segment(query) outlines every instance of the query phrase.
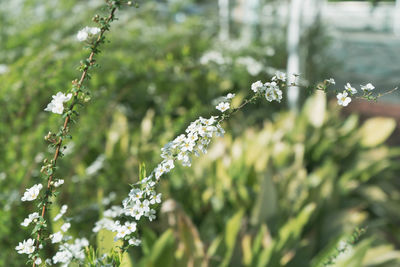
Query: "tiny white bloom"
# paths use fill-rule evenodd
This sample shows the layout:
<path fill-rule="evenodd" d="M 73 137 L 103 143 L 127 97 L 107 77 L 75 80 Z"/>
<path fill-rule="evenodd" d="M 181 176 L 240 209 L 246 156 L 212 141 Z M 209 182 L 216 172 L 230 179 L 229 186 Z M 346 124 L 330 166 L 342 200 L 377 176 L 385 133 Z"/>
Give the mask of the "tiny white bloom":
<path fill-rule="evenodd" d="M 329 84 L 331 84 L 335 85 L 336 84 L 334 79 L 332 78 L 328 79 L 325 81 Z"/>
<path fill-rule="evenodd" d="M 361 89 L 364 91 L 371 91 L 375 89 L 375 87 L 370 83 L 369 83 L 365 85 L 361 85 Z"/>
<path fill-rule="evenodd" d="M 117 228 L 117 232 L 116 239 L 120 239 L 125 237 L 128 233 L 129 235 L 129 232 L 126 226 L 120 226 Z"/>
<path fill-rule="evenodd" d="M 31 254 L 35 251 L 34 240 L 30 238 L 30 239 L 22 241 L 24 242 L 19 242 L 19 244 L 16 248 L 17 252 L 20 254 Z"/>
<path fill-rule="evenodd" d="M 150 204 L 161 203 L 161 196 L 162 194 L 160 193 L 156 195 L 156 194 L 150 196 Z"/>
<path fill-rule="evenodd" d="M 85 29 L 81 29 L 83 30 L 78 31 L 77 36 L 78 41 L 83 42 L 81 41 L 85 41 L 88 38 L 89 34 Z"/>
<path fill-rule="evenodd" d="M 275 100 L 275 101 L 280 102 L 283 96 L 282 97 L 282 92 L 279 88 L 279 87 L 274 85 L 270 87 L 267 87 L 267 89 L 265 93 L 265 96 L 268 101 L 271 102 Z"/>
<path fill-rule="evenodd" d="M 343 93 L 339 93 L 337 94 L 338 104 L 342 106 L 346 106 L 351 102 L 351 98 L 349 96 L 348 98 L 348 93 L 345 91 L 341 92 Z"/>
<path fill-rule="evenodd" d="M 153 209 L 152 209 L 145 213 L 145 216 L 148 217 L 150 221 L 152 221 L 156 218 L 155 213 L 156 215 L 156 211 Z"/>
<path fill-rule="evenodd" d="M 90 37 L 97 34 L 101 31 L 100 28 L 94 27 L 86 27 L 79 31 L 78 30 L 77 37 L 78 41 L 83 42 L 81 41 L 85 41 Z"/>
<path fill-rule="evenodd" d="M 35 261 L 36 266 L 37 265 L 40 265 L 42 262 L 41 258 L 38 257 Z"/>
<path fill-rule="evenodd" d="M 224 112 L 230 108 L 230 103 L 226 102 L 222 102 L 220 103 L 216 106 L 216 110 L 217 109 L 222 112 Z"/>
<path fill-rule="evenodd" d="M 63 236 L 61 232 L 60 231 L 56 233 L 51 235 L 50 236 L 52 243 L 58 243 L 62 241 Z"/>
<path fill-rule="evenodd" d="M 71 224 L 67 222 L 68 223 L 64 223 L 61 227 L 61 229 L 63 232 L 67 232 L 68 230 L 71 226 Z"/>
<path fill-rule="evenodd" d="M 137 227 L 137 226 L 136 222 L 127 222 L 126 221 L 125 226 L 129 233 L 132 233 L 136 231 Z"/>
<path fill-rule="evenodd" d="M 59 211 L 59 215 L 58 213 L 53 220 L 53 221 L 57 221 L 58 220 L 66 213 L 68 206 L 64 204 L 61 208 L 60 213 Z"/>
<path fill-rule="evenodd" d="M 90 29 L 89 27 L 89 32 L 94 35 L 99 33 L 100 32 L 100 28 L 96 27 L 91 27 Z"/>
<path fill-rule="evenodd" d="M 352 87 L 350 83 L 347 83 L 345 86 L 345 90 L 346 90 L 352 94 L 353 95 L 357 93 L 357 90 L 353 87 Z"/>
<path fill-rule="evenodd" d="M 141 240 L 134 238 L 132 239 L 131 239 L 128 241 L 129 245 L 135 246 L 139 246 L 141 244 Z"/>
<path fill-rule="evenodd" d="M 193 149 L 195 145 L 195 142 L 194 142 L 190 140 L 186 139 L 184 143 L 181 146 L 181 151 L 183 152 L 187 152 L 187 151 L 191 152 Z"/>
<path fill-rule="evenodd" d="M 143 194 L 143 193 L 140 189 L 136 188 L 135 189 L 131 189 L 130 194 L 129 192 L 129 196 L 130 200 L 135 201 L 141 198 Z"/>
<path fill-rule="evenodd" d="M 62 179 L 60 179 L 54 182 L 54 186 L 57 187 L 62 186 L 60 185 L 64 184 L 64 180 Z"/>
<path fill-rule="evenodd" d="M 228 93 L 226 97 L 228 99 L 233 99 L 235 96 L 235 94 L 229 93 Z"/>
<path fill-rule="evenodd" d="M 26 227 L 35 219 L 39 218 L 39 213 L 37 212 L 35 212 L 33 213 L 29 215 L 28 214 L 28 218 L 25 218 L 23 222 L 22 224 L 21 222 L 21 225 Z"/>
<path fill-rule="evenodd" d="M 43 184 L 37 184 L 32 187 L 28 189 L 26 189 L 26 191 L 21 199 L 21 201 L 31 201 L 35 200 L 38 196 L 43 186 L 41 185 Z"/>
<path fill-rule="evenodd" d="M 256 93 L 265 89 L 263 83 L 260 81 L 256 81 L 258 82 L 254 82 L 251 86 L 251 90 L 252 90 Z"/>
<path fill-rule="evenodd" d="M 69 101 L 72 97 L 72 94 L 70 93 L 66 95 L 60 92 L 56 93 L 58 94 L 52 96 L 52 100 L 47 106 L 44 110 L 58 114 L 62 114 L 64 110 L 64 103 Z"/>
<path fill-rule="evenodd" d="M 283 82 L 285 82 L 287 77 L 286 78 L 286 74 L 282 72 L 278 71 L 277 71 L 275 75 L 272 79 L 273 80 L 279 80 Z"/>

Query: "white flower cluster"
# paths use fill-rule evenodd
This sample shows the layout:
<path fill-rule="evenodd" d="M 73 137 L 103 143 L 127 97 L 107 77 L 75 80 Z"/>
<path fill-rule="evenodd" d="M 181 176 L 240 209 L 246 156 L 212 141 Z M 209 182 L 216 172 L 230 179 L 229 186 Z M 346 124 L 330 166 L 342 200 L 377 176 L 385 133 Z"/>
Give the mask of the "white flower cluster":
<path fill-rule="evenodd" d="M 285 73 L 281 72 L 277 72 L 272 78 L 272 82 L 261 83 L 263 82 L 259 81 L 256 82 L 251 85 L 251 89 L 256 93 L 261 93 L 265 94 L 265 98 L 270 102 L 275 101 L 280 102 L 282 99 L 282 92 L 280 89 L 280 85 L 279 87 L 280 82 L 285 82 L 287 77 Z"/>
<path fill-rule="evenodd" d="M 61 266 L 69 266 L 69 264 L 73 259 L 84 260 L 85 258 L 84 247 L 86 247 L 90 244 L 86 238 L 82 238 L 80 239 L 75 239 L 75 240 L 73 244 L 65 243 L 61 245 L 60 246 L 60 250 L 52 257 L 53 263 L 54 264 L 60 263 L 64 264 Z"/>
<path fill-rule="evenodd" d="M 216 64 L 221 65 L 230 63 L 231 61 L 230 59 L 226 58 L 218 51 L 209 51 L 202 55 L 202 56 L 200 59 L 200 63 L 203 65 L 210 64 L 208 63 L 213 62 Z"/>
<path fill-rule="evenodd" d="M 253 76 L 256 76 L 261 73 L 261 72 L 264 68 L 263 64 L 259 62 L 255 59 L 252 57 L 248 57 L 248 56 L 246 57 L 241 57 L 237 58 L 236 62 L 237 64 L 245 66 L 249 74 Z"/>
<path fill-rule="evenodd" d="M 70 93 L 66 95 L 64 93 L 58 92 L 57 94 L 52 96 L 53 99 L 52 100 L 47 106 L 44 110 L 58 114 L 62 114 L 64 110 L 64 103 L 69 101 L 73 95 Z"/>
<path fill-rule="evenodd" d="M 101 31 L 100 28 L 94 27 L 86 27 L 79 31 L 78 30 L 77 37 L 78 41 L 83 42 L 81 41 L 85 41 L 97 34 Z"/>
<path fill-rule="evenodd" d="M 43 187 L 42 184 L 36 184 L 30 188 L 26 189 L 26 191 L 21 199 L 21 201 L 32 201 L 36 199 L 39 195 L 40 191 L 42 188 Z"/>
<path fill-rule="evenodd" d="M 344 106 L 348 106 L 352 99 L 351 98 L 349 95 L 350 94 L 351 96 L 357 94 L 357 90 L 353 87 L 352 87 L 350 83 L 348 83 L 344 86 L 345 88 L 346 89 L 342 92 L 337 94 L 337 101 L 339 105 Z M 365 85 L 361 85 L 361 90 L 365 93 L 373 90 L 376 88 L 370 83 L 369 83 Z"/>
<path fill-rule="evenodd" d="M 138 185 L 130 191 L 129 195 L 122 203 L 122 208 L 115 206 L 104 212 L 104 217 L 96 223 L 93 231 L 97 232 L 101 229 L 107 229 L 116 233 L 115 240 L 123 239 L 128 241 L 130 245 L 135 246 L 139 245 L 141 241 L 132 235 L 136 230 L 136 222 L 145 217 L 151 221 L 156 218 L 154 206 L 161 202 L 161 194 L 157 194 L 155 190 L 155 185 L 163 175 L 171 171 L 175 166 L 175 161 L 181 162 L 183 166 L 191 166 L 191 159 L 193 155 L 198 156 L 202 153 L 207 153 L 207 149 L 210 142 L 214 135 L 222 136 L 224 131 L 217 120 L 218 116 L 213 116 L 207 119 L 201 117 L 189 125 L 184 134 L 178 136 L 172 141 L 166 144 L 161 150 L 161 156 L 163 160 L 151 173 L 148 177 L 144 178 Z M 123 224 L 119 221 L 115 221 L 111 219 L 121 216 L 122 215 L 131 217 L 133 221 L 128 221 Z M 235 94 L 229 94 L 224 98 L 232 99 Z"/>

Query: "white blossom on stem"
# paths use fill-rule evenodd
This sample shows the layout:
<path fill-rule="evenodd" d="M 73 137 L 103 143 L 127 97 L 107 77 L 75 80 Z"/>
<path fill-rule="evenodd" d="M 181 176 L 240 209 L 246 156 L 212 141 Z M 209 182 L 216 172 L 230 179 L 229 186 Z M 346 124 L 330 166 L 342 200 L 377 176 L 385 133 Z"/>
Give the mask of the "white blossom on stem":
<path fill-rule="evenodd" d="M 357 93 L 357 90 L 353 87 L 352 87 L 350 83 L 347 83 L 345 86 L 345 90 L 352 94 L 353 95 Z"/>
<path fill-rule="evenodd" d="M 52 96 L 52 100 L 47 106 L 44 110 L 47 111 L 52 112 L 56 114 L 62 114 L 64 110 L 64 103 L 69 101 L 72 97 L 72 94 L 70 93 L 66 95 L 64 93 L 58 92 L 57 94 Z"/>
<path fill-rule="evenodd" d="M 35 219 L 39 218 L 39 214 L 38 212 L 34 212 L 34 213 L 28 215 L 28 218 L 25 218 L 23 222 L 22 221 L 21 225 L 26 227 Z"/>
<path fill-rule="evenodd" d="M 223 112 L 227 111 L 230 107 L 230 103 L 226 102 L 222 102 L 220 103 L 216 106 L 216 110 L 217 109 L 222 112 Z"/>
<path fill-rule="evenodd" d="M 371 91 L 375 89 L 375 87 L 370 83 L 369 83 L 365 85 L 361 85 L 361 90 L 366 91 Z"/>
<path fill-rule="evenodd" d="M 81 41 L 85 41 L 91 37 L 99 33 L 100 32 L 100 28 L 94 27 L 86 27 L 79 31 L 78 30 L 77 37 L 78 41 L 83 42 Z"/>
<path fill-rule="evenodd" d="M 35 200 L 38 196 L 43 186 L 41 185 L 43 184 L 37 184 L 32 187 L 28 189 L 26 189 L 26 191 L 21 199 L 21 201 L 31 201 Z"/>
<path fill-rule="evenodd" d="M 19 242 L 19 244 L 16 248 L 17 252 L 20 254 L 31 254 L 35 251 L 34 240 L 34 239 L 29 238 L 31 239 L 25 240 L 23 242 Z"/>
<path fill-rule="evenodd" d="M 351 102 L 351 98 L 349 96 L 348 98 L 348 93 L 345 91 L 341 92 L 343 93 L 339 93 L 337 94 L 338 104 L 342 106 L 346 106 Z"/>

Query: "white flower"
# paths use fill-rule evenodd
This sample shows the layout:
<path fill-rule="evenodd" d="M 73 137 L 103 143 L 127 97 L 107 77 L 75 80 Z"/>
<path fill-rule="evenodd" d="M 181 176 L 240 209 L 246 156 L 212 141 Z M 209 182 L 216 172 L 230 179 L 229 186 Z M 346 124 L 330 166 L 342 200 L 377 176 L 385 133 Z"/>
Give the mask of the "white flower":
<path fill-rule="evenodd" d="M 117 234 L 115 238 L 116 240 L 124 238 L 125 236 L 129 234 L 129 231 L 127 227 L 125 226 L 118 226 L 117 229 Z"/>
<path fill-rule="evenodd" d="M 70 93 L 66 95 L 60 92 L 56 93 L 58 94 L 52 96 L 53 99 L 52 100 L 47 106 L 47 107 L 43 110 L 48 111 L 58 114 L 62 114 L 64 109 L 64 107 L 63 103 L 67 102 L 72 98 L 72 94 Z"/>
<path fill-rule="evenodd" d="M 52 243 L 58 243 L 62 241 L 63 236 L 61 232 L 60 231 L 56 233 L 51 235 L 50 236 Z"/>
<path fill-rule="evenodd" d="M 81 29 L 83 30 L 78 31 L 77 36 L 78 41 L 83 42 L 81 41 L 85 41 L 88 38 L 89 34 L 85 29 Z"/>
<path fill-rule="evenodd" d="M 345 86 L 345 90 L 346 90 L 352 94 L 353 95 L 357 93 L 357 90 L 353 87 L 352 87 L 350 83 L 347 83 Z"/>
<path fill-rule="evenodd" d="M 61 227 L 61 229 L 63 232 L 67 232 L 68 230 L 71 226 L 71 224 L 67 222 L 68 223 L 64 223 Z"/>
<path fill-rule="evenodd" d="M 260 81 L 256 81 L 258 82 L 254 82 L 251 86 L 251 90 L 252 90 L 256 93 L 261 91 L 265 89 L 263 83 Z"/>
<path fill-rule="evenodd" d="M 325 80 L 328 84 L 331 84 L 335 85 L 336 84 L 334 79 L 332 78 Z"/>
<path fill-rule="evenodd" d="M 174 162 L 173 160 L 168 160 L 164 162 L 163 165 L 167 173 L 168 172 L 170 171 L 175 167 Z"/>
<path fill-rule="evenodd" d="M 338 104 L 342 106 L 346 106 L 351 102 L 351 98 L 349 96 L 348 98 L 348 93 L 345 91 L 341 92 L 343 93 L 339 93 L 337 94 Z"/>
<path fill-rule="evenodd" d="M 286 78 L 286 74 L 282 72 L 278 71 L 277 71 L 275 75 L 272 79 L 273 81 L 278 80 L 283 81 L 281 82 L 285 82 L 287 77 Z"/>
<path fill-rule="evenodd" d="M 222 54 L 220 52 L 216 51 L 207 51 L 200 59 L 200 63 L 203 65 L 213 62 L 217 64 L 222 65 L 226 63 L 226 61 Z"/>
<path fill-rule="evenodd" d="M 32 187 L 26 190 L 23 197 L 22 196 L 21 201 L 31 201 L 35 200 L 38 196 L 43 186 L 41 185 L 43 184 L 37 184 Z"/>
<path fill-rule="evenodd" d="M 274 81 L 270 83 L 266 83 L 265 85 L 266 89 L 265 96 L 268 101 L 271 102 L 275 100 L 275 101 L 280 102 L 282 98 L 282 92 Z"/>
<path fill-rule="evenodd" d="M 54 186 L 57 187 L 62 186 L 60 185 L 64 184 L 64 180 L 62 179 L 60 179 L 54 182 Z"/>
<path fill-rule="evenodd" d="M 137 200 L 138 200 L 142 197 L 143 193 L 140 189 L 136 188 L 133 189 L 132 188 L 129 194 L 130 201 L 131 200 L 135 202 Z"/>
<path fill-rule="evenodd" d="M 34 240 L 30 238 L 30 239 L 22 241 L 24 242 L 19 242 L 19 244 L 16 248 L 16 249 L 19 254 L 23 254 L 23 253 L 27 254 L 31 254 L 35 251 Z"/>
<path fill-rule="evenodd" d="M 125 226 L 127 229 L 129 233 L 129 234 L 135 232 L 137 228 L 137 226 L 136 222 L 127 222 L 126 221 Z"/>
<path fill-rule="evenodd" d="M 142 213 L 148 212 L 150 209 L 149 204 L 150 206 L 150 202 L 146 199 L 142 202 L 138 200 L 137 202 L 136 200 L 136 208 Z"/>
<path fill-rule="evenodd" d="M 8 70 L 8 66 L 4 64 L 0 64 L 0 75 L 1 75 L 7 72 Z"/>
<path fill-rule="evenodd" d="M 371 91 L 375 89 L 375 87 L 370 83 L 369 83 L 365 85 L 361 85 L 361 90 L 366 91 Z"/>
<path fill-rule="evenodd" d="M 58 213 L 53 220 L 53 221 L 57 221 L 58 220 L 66 213 L 68 207 L 67 205 L 63 205 L 61 208 L 60 213 L 59 211 L 59 215 Z"/>
<path fill-rule="evenodd" d="M 40 265 L 42 262 L 41 258 L 38 257 L 35 261 L 36 266 L 37 265 Z"/>
<path fill-rule="evenodd" d="M 23 222 L 22 224 L 21 222 L 21 225 L 26 227 L 35 219 L 39 218 L 39 216 L 38 212 L 34 212 L 34 213 L 28 215 L 28 218 L 25 218 Z"/>
<path fill-rule="evenodd" d="M 100 28 L 94 27 L 86 27 L 79 31 L 78 30 L 77 37 L 78 41 L 85 41 L 90 37 L 99 33 L 100 32 Z"/>
<path fill-rule="evenodd" d="M 228 93 L 226 97 L 228 99 L 233 99 L 235 96 L 235 94 L 229 93 Z"/>
<path fill-rule="evenodd" d="M 165 166 L 164 168 L 163 164 L 159 164 L 155 170 L 155 176 L 157 180 L 166 172 Z"/>
<path fill-rule="evenodd" d="M 114 221 L 110 219 L 106 218 L 102 218 L 102 219 L 98 221 L 95 223 L 95 227 L 91 230 L 94 232 L 98 232 L 102 229 L 112 230 L 110 229 L 112 229 L 114 225 Z"/>
<path fill-rule="evenodd" d="M 133 238 L 128 241 L 129 245 L 135 246 L 139 246 L 141 244 L 141 240 L 134 238 Z"/>
<path fill-rule="evenodd" d="M 156 215 L 156 211 L 153 209 L 151 209 L 151 210 L 145 213 L 145 216 L 149 218 L 150 221 L 152 221 L 156 218 L 155 213 Z"/>
<path fill-rule="evenodd" d="M 194 142 L 190 140 L 186 139 L 184 143 L 181 146 L 181 151 L 183 152 L 192 151 L 195 145 L 195 142 Z"/>
<path fill-rule="evenodd" d="M 61 249 L 63 250 L 59 251 L 52 257 L 54 265 L 55 264 L 59 263 L 63 263 L 67 264 L 63 266 L 67 266 L 69 262 L 70 262 L 73 257 L 73 254 L 69 251 L 64 249 L 66 248 L 62 247 Z"/>
<path fill-rule="evenodd" d="M 220 103 L 216 106 L 216 110 L 217 109 L 222 112 L 224 112 L 230 108 L 230 103 L 226 102 L 222 102 Z"/>
<path fill-rule="evenodd" d="M 150 198 L 150 204 L 161 203 L 161 196 L 162 194 L 160 193 L 156 195 L 156 194 L 151 195 Z"/>
<path fill-rule="evenodd" d="M 236 62 L 238 63 L 236 64 L 244 65 L 250 75 L 255 76 L 259 74 L 263 69 L 264 68 L 263 64 L 251 57 L 239 57 Z"/>
<path fill-rule="evenodd" d="M 99 33 L 100 32 L 100 28 L 96 27 L 89 27 L 88 31 L 92 34 L 94 35 Z"/>

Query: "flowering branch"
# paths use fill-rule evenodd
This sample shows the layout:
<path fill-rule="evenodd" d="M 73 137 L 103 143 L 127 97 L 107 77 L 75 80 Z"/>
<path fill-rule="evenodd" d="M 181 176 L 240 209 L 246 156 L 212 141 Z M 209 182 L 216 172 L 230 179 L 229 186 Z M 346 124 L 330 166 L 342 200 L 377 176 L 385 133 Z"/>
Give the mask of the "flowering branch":
<path fill-rule="evenodd" d="M 62 126 L 57 134 L 49 132 L 44 139 L 49 142 L 49 147 L 56 149 L 50 162 L 45 158 L 41 171 L 47 179 L 47 186 L 45 191 L 38 206 L 41 210 L 40 215 L 36 212 L 28 216 L 21 225 L 28 226 L 32 221 L 36 224 L 32 232 L 32 235 L 36 234 L 36 242 L 32 239 L 25 240 L 16 247 L 19 254 L 23 253 L 28 254 L 33 263 L 33 267 L 42 263 L 38 250 L 42 247 L 46 239 L 43 235 L 44 231 L 47 227 L 45 218 L 46 211 L 51 204 L 50 197 L 58 195 L 55 188 L 63 184 L 64 180 L 53 181 L 55 173 L 58 158 L 63 156 L 62 147 L 64 139 L 71 138 L 69 134 L 69 124 L 76 121 L 73 119 L 80 114 L 73 108 L 78 104 L 82 104 L 90 100 L 88 91 L 83 85 L 84 81 L 90 78 L 89 70 L 95 65 L 95 61 L 94 56 L 100 52 L 99 47 L 105 40 L 105 32 L 110 30 L 110 23 L 115 20 L 115 12 L 124 4 L 131 4 L 131 1 L 127 2 L 120 0 L 116 1 L 106 0 L 109 11 L 109 15 L 102 17 L 98 15 L 93 17 L 93 21 L 99 25 L 99 27 L 86 27 L 77 33 L 77 40 L 86 42 L 91 51 L 89 55 L 85 60 L 81 61 L 79 69 L 82 73 L 79 79 L 72 81 L 72 88 L 67 95 L 60 92 L 55 95 L 52 100 L 44 110 L 63 115 L 64 121 Z M 24 201 L 33 201 L 38 197 L 43 185 L 37 184 L 27 190 L 21 200 Z M 60 233 L 48 236 L 52 239 L 52 243 L 56 243 L 62 240 L 62 234 Z M 64 111 L 64 103 L 69 102 L 72 98 L 72 102 Z M 64 227 L 65 231 L 70 227 Z"/>
<path fill-rule="evenodd" d="M 258 99 L 265 97 L 266 100 L 270 102 L 274 101 L 281 102 L 282 98 L 282 89 L 291 86 L 300 86 L 295 80 L 292 82 L 287 81 L 286 73 L 277 72 L 270 82 L 265 83 L 258 81 L 251 85 L 251 90 L 255 93 L 251 97 L 247 98 L 237 107 L 231 108 L 231 103 L 236 94 L 228 93 L 216 107 L 223 114 L 220 116 L 211 116 L 208 120 L 201 117 L 190 124 L 185 131 L 186 134 L 182 134 L 178 136 L 172 141 L 166 144 L 161 150 L 162 161 L 146 178 L 146 174 L 143 168 L 140 172 L 139 182 L 133 185 L 128 197 L 123 200 L 122 207 L 116 206 L 111 207 L 111 209 L 104 212 L 105 217 L 97 222 L 93 230 L 95 233 L 101 229 L 105 229 L 116 232 L 115 240 L 123 240 L 123 245 L 121 248 L 122 252 L 126 251 L 130 246 L 136 246 L 140 245 L 140 240 L 137 236 L 137 223 L 143 218 L 148 218 L 149 221 L 153 221 L 156 217 L 156 207 L 161 201 L 161 194 L 156 192 L 155 188 L 159 181 L 161 176 L 171 171 L 175 166 L 175 162 L 180 161 L 183 166 L 191 166 L 191 157 L 207 153 L 207 149 L 214 135 L 222 136 L 225 132 L 220 125 L 232 115 L 251 103 L 255 103 Z M 351 100 L 347 95 L 348 92 L 355 96 L 354 88 L 347 84 L 343 93 L 338 93 L 338 105 L 347 106 Z M 371 83 L 361 87 L 363 93 L 362 98 L 369 100 L 377 100 L 381 95 L 373 95 L 371 91 L 375 88 Z M 335 84 L 334 79 L 328 79 L 318 85 L 315 89 L 327 92 L 330 85 Z M 121 220 L 126 221 L 121 224 Z M 345 95 L 344 100 L 342 95 Z"/>

